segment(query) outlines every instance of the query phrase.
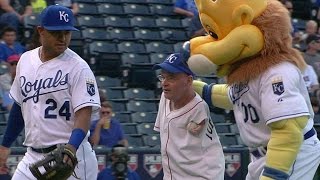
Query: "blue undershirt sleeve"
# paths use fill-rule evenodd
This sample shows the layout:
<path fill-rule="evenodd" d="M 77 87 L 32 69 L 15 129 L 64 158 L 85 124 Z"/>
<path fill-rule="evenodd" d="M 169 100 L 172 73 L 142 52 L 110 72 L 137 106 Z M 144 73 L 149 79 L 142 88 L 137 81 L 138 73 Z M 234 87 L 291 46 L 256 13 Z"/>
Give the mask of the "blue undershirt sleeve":
<path fill-rule="evenodd" d="M 9 148 L 16 139 L 18 136 L 22 131 L 24 127 L 24 120 L 22 116 L 21 108 L 15 101 L 10 112 L 6 130 L 4 135 L 3 140 L 1 145 L 5 147 Z"/>

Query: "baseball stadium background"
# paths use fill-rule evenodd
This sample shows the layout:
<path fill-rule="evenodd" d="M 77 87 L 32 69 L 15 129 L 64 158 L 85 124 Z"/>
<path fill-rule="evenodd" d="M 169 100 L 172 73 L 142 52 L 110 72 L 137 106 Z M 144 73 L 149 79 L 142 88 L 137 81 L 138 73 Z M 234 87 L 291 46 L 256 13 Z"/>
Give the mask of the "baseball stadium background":
<path fill-rule="evenodd" d="M 77 27 L 81 31 L 73 33 L 70 47 L 86 60 L 96 75 L 97 82 L 99 87 L 113 105 L 114 115 L 120 120 L 129 142 L 130 147 L 129 151 L 130 157 L 129 166 L 140 174 L 143 180 L 156 179 L 162 179 L 162 172 L 159 134 L 153 130 L 153 124 L 155 120 L 159 98 L 161 91 L 155 72 L 150 68 L 156 63 L 162 62 L 167 54 L 178 51 L 182 43 L 189 40 L 190 35 L 188 31 L 190 19 L 173 13 L 174 0 L 77 0 L 80 9 L 77 18 Z M 212 118 L 224 149 L 226 162 L 226 180 L 241 180 L 245 178 L 249 161 L 249 154 L 248 150 L 241 140 L 231 112 L 226 112 L 220 109 L 211 111 Z M 306 20 L 311 18 L 312 5 L 305 0 L 295 0 L 293 17 L 300 30 L 304 30 Z M 26 149 L 22 145 L 24 137 L 24 131 L 14 144 L 8 163 L 12 173 L 21 159 Z M 38 14 L 25 17 L 22 33 L 22 41 L 30 39 L 34 29 L 38 22 Z M 98 146 L 96 150 L 100 170 L 105 166 L 109 149 Z M 0 141 L 5 130 L 8 112 L 1 112 L 0 117 Z M 214 75 L 200 76 L 196 78 L 209 83 L 218 83 L 222 81 Z M 319 133 L 320 119 L 315 119 L 315 126 Z M 3 65 L 0 69 L 1 74 L 6 71 L 7 67 Z M 319 174 L 314 179 L 320 179 Z"/>

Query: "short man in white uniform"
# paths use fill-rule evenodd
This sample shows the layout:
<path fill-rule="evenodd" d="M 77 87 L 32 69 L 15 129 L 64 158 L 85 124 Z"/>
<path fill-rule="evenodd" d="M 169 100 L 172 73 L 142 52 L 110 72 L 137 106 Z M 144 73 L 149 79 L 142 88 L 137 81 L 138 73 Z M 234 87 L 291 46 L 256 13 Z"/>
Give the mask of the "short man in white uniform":
<path fill-rule="evenodd" d="M 215 129 L 210 117 L 210 112 L 208 106 L 200 96 L 194 92 L 192 85 L 193 77 L 193 73 L 181 59 L 181 55 L 177 53 L 169 55 L 163 63 L 155 65 L 153 69 L 162 69 L 159 79 L 161 83 L 163 91 L 160 102 L 154 129 L 160 132 L 161 142 L 161 147 L 162 163 L 164 174 L 164 180 L 224 180 L 225 163 L 223 151 Z"/>
<path fill-rule="evenodd" d="M 94 75 L 86 62 L 74 52 L 68 48 L 71 37 L 71 31 L 76 30 L 73 26 L 74 18 L 70 9 L 59 5 L 52 5 L 43 10 L 41 14 L 41 25 L 37 27 L 39 33 L 42 46 L 33 50 L 27 52 L 22 55 L 17 66 L 17 72 L 10 93 L 15 102 L 10 113 L 7 127 L 0 150 L 0 168 L 6 167 L 6 163 L 10 150 L 9 148 L 24 127 L 25 129 L 25 140 L 23 144 L 28 147 L 25 155 L 18 165 L 12 179 L 15 180 L 32 180 L 36 179 L 29 169 L 30 165 L 42 159 L 61 144 L 66 144 L 71 151 L 76 154 L 78 161 L 75 171 L 76 176 L 83 180 L 94 180 L 97 178 L 98 168 L 96 156 L 88 141 L 88 132 L 92 110 L 100 108 L 100 101 L 97 86 Z M 71 176 L 69 180 L 78 178 Z"/>

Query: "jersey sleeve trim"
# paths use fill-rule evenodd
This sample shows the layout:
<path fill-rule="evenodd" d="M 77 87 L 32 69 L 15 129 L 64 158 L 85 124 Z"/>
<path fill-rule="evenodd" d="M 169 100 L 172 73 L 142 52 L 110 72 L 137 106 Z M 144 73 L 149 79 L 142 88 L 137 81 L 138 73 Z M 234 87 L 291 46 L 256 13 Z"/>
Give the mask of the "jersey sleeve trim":
<path fill-rule="evenodd" d="M 288 119 L 301 116 L 310 116 L 310 113 L 308 112 L 301 112 L 299 113 L 289 114 L 287 115 L 279 116 L 271 118 L 266 121 L 266 125 L 267 124 L 278 121 L 284 119 Z"/>
<path fill-rule="evenodd" d="M 155 125 L 153 130 L 158 131 L 156 132 L 160 132 L 160 128 L 156 126 Z"/>
<path fill-rule="evenodd" d="M 74 112 L 75 112 L 84 107 L 86 107 L 91 106 L 100 108 L 100 103 L 84 102 L 86 103 L 83 103 L 79 105 L 74 108 Z"/>

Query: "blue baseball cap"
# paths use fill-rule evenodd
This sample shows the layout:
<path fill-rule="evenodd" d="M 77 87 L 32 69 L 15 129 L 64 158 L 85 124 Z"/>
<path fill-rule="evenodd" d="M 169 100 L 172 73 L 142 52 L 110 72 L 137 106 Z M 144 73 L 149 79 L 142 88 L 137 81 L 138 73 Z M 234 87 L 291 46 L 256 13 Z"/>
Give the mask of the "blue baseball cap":
<path fill-rule="evenodd" d="M 74 27 L 74 22 L 75 22 L 73 13 L 69 8 L 59 5 L 50 5 L 41 12 L 40 17 L 40 26 L 41 26 L 48 30 L 57 31 L 62 30 L 79 31 L 78 29 Z"/>
<path fill-rule="evenodd" d="M 166 57 L 166 58 L 163 63 L 157 64 L 153 66 L 153 70 L 162 69 L 170 73 L 187 73 L 185 74 L 190 75 L 194 76 L 194 73 L 191 71 L 186 62 L 183 61 L 183 57 L 182 54 L 178 53 L 173 53 Z"/>

